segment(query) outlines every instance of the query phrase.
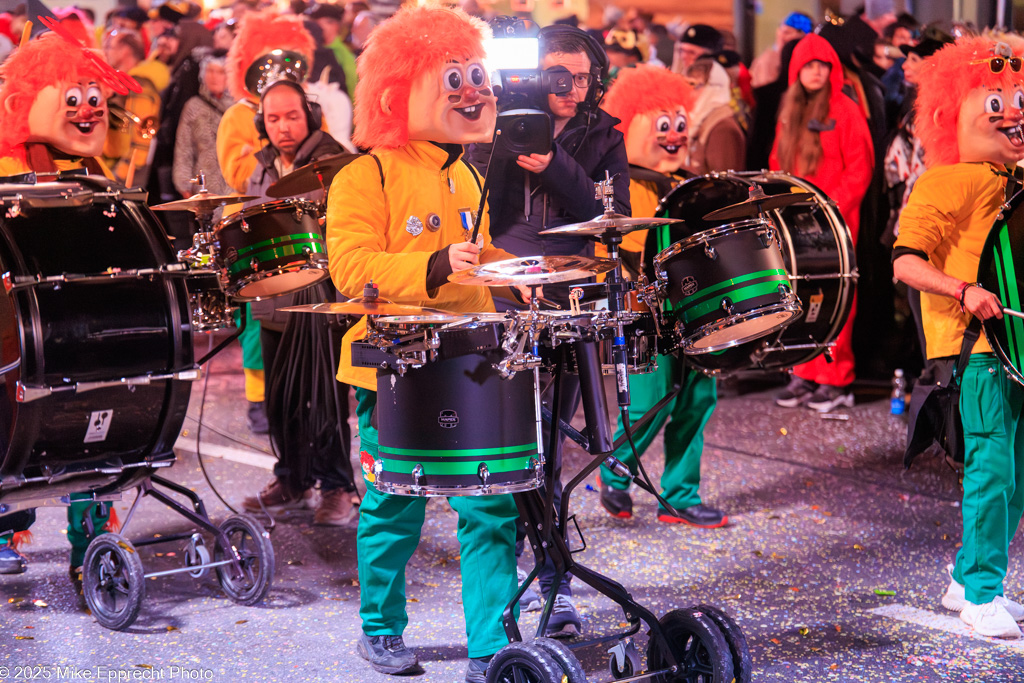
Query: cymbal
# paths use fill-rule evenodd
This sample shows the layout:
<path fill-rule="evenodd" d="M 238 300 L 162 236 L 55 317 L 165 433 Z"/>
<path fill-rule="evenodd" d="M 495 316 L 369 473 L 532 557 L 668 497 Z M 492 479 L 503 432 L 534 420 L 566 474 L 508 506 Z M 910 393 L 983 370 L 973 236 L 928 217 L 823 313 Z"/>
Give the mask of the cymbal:
<path fill-rule="evenodd" d="M 276 198 L 289 197 L 326 188 L 330 186 L 332 179 L 342 168 L 362 155 L 349 153 L 342 153 L 320 158 L 287 174 L 267 188 L 267 195 Z"/>
<path fill-rule="evenodd" d="M 519 285 L 534 286 L 588 278 L 612 270 L 617 264 L 617 260 L 592 258 L 580 256 L 536 256 L 511 259 L 484 264 L 456 272 L 449 276 L 449 281 L 459 284 L 485 286 L 512 286 Z"/>
<path fill-rule="evenodd" d="M 466 316 L 438 309 L 427 308 L 394 303 L 384 300 L 375 302 L 371 301 L 354 300 L 345 302 L 334 302 L 292 306 L 279 309 L 286 312 L 309 313 L 355 316 L 369 315 L 374 316 L 444 316 L 454 321 Z"/>
<path fill-rule="evenodd" d="M 773 195 L 753 196 L 747 200 L 718 209 L 705 215 L 702 220 L 722 220 L 754 216 L 772 210 L 799 204 L 809 204 L 814 197 L 813 193 L 805 192 L 787 193 Z"/>
<path fill-rule="evenodd" d="M 620 234 L 624 234 L 638 230 L 648 229 L 663 225 L 684 222 L 680 219 L 645 217 L 630 217 L 615 213 L 604 214 L 586 222 L 565 225 L 541 231 L 541 235 L 569 234 L 574 235 L 599 236 L 607 232 L 616 232 Z"/>
<path fill-rule="evenodd" d="M 217 195 L 201 192 L 187 198 L 149 207 L 153 210 L 160 211 L 190 211 L 198 214 L 211 212 L 219 207 L 252 201 L 260 198 L 259 196 L 247 195 Z"/>

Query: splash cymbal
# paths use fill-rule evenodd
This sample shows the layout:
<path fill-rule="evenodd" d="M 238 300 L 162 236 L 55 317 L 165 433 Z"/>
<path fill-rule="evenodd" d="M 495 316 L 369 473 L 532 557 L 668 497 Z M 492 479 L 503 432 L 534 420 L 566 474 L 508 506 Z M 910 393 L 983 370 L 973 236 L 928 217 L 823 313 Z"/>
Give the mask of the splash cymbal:
<path fill-rule="evenodd" d="M 579 256 L 537 256 L 511 259 L 484 264 L 456 272 L 449 276 L 449 281 L 459 284 L 485 286 L 514 286 L 519 285 L 534 286 L 589 278 L 612 270 L 619 262 L 609 259 L 602 259 Z"/>
<path fill-rule="evenodd" d="M 435 322 L 445 318 L 449 322 L 464 318 L 465 314 L 457 314 L 442 310 L 394 303 L 385 300 L 379 301 L 371 301 L 353 300 L 344 302 L 333 302 L 292 306 L 279 309 L 286 312 L 309 313 L 354 316 L 430 316 Z"/>
<path fill-rule="evenodd" d="M 154 211 L 190 211 L 198 214 L 211 212 L 220 207 L 256 200 L 259 196 L 247 195 L 217 195 L 201 192 L 187 198 L 149 207 Z"/>
<path fill-rule="evenodd" d="M 815 195 L 808 192 L 797 192 L 772 195 L 751 196 L 748 200 L 727 206 L 704 215 L 703 220 L 724 220 L 751 217 L 772 210 L 800 204 L 810 204 Z"/>
<path fill-rule="evenodd" d="M 684 222 L 680 219 L 647 217 L 631 217 L 613 213 L 608 213 L 585 222 L 570 224 L 548 229 L 540 232 L 541 235 L 553 235 L 562 234 L 592 236 L 600 236 L 608 232 L 615 232 L 619 234 L 625 234 L 638 230 L 648 229 L 663 225 Z"/>
<path fill-rule="evenodd" d="M 276 198 L 292 197 L 301 194 L 328 188 L 335 175 L 345 166 L 361 156 L 361 154 L 342 153 L 320 158 L 287 174 L 267 188 L 267 195 Z"/>

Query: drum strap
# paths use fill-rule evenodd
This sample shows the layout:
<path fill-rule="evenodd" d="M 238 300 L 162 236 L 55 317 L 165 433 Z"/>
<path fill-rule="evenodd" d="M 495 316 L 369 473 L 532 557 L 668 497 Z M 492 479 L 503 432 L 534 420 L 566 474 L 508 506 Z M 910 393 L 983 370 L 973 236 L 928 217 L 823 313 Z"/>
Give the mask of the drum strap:
<path fill-rule="evenodd" d="M 36 174 L 39 180 L 53 180 L 60 172 L 54 162 L 48 146 L 43 143 L 31 143 L 26 143 L 26 152 L 28 164 Z M 90 174 L 106 176 L 98 161 L 92 157 L 87 157 L 83 159 L 83 164 Z"/>

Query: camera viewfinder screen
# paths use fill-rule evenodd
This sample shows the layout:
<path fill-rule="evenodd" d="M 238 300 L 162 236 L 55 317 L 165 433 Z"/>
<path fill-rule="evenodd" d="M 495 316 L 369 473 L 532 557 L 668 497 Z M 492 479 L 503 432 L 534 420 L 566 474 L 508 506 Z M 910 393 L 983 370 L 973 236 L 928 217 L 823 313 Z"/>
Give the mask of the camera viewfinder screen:
<path fill-rule="evenodd" d="M 510 70 L 535 69 L 539 68 L 539 46 L 537 38 L 500 38 L 486 41 L 484 46 L 486 51 L 486 68 L 492 72 L 496 70 Z"/>

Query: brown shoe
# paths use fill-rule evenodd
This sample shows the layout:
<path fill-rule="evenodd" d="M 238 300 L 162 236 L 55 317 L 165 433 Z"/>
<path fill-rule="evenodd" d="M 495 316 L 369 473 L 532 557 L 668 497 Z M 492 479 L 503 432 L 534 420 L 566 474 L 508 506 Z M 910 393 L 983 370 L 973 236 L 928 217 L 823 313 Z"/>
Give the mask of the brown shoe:
<path fill-rule="evenodd" d="M 274 513 L 288 510 L 305 509 L 311 508 L 313 493 L 310 489 L 300 492 L 293 492 L 282 479 L 275 478 L 256 496 L 246 497 L 243 502 L 243 507 L 246 512 L 258 513 L 264 510 Z"/>
<path fill-rule="evenodd" d="M 350 493 L 341 489 L 335 489 L 327 491 L 322 491 L 320 501 L 314 515 L 314 524 L 320 526 L 354 527 L 358 517 L 358 508 L 354 506 Z"/>

